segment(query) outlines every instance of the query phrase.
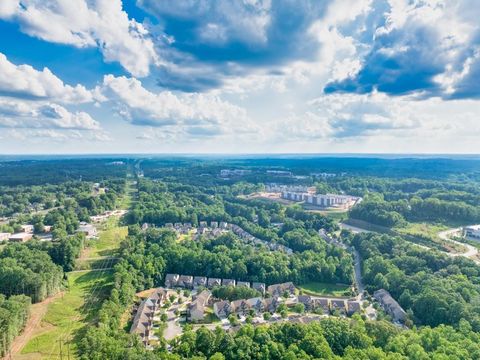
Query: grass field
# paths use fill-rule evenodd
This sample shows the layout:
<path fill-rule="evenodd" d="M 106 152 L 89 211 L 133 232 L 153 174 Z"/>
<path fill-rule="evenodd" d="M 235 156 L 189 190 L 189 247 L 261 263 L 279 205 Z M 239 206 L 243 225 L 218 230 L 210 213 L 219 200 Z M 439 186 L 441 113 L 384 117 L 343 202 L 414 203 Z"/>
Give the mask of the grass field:
<path fill-rule="evenodd" d="M 64 358 L 68 358 L 68 351 L 70 351 L 70 359 L 75 359 L 76 345 L 82 335 L 82 331 L 86 325 L 94 320 L 102 301 L 108 296 L 112 283 L 112 271 L 86 271 L 84 272 L 76 272 L 68 274 L 68 282 L 69 288 L 62 297 L 56 299 L 48 305 L 47 313 L 43 319 L 40 327 L 36 329 L 29 341 L 19 355 L 14 358 L 19 359 L 59 359 L 61 351 Z"/>
<path fill-rule="evenodd" d="M 320 296 L 324 295 L 329 296 L 349 296 L 350 294 L 351 286 L 349 285 L 332 284 L 319 282 L 308 282 L 310 283 L 303 284 L 297 287 L 305 293 L 309 295 Z"/>
<path fill-rule="evenodd" d="M 407 234 L 415 236 L 416 235 L 421 235 L 430 237 L 434 239 L 438 237 L 438 233 L 448 229 L 448 227 L 444 225 L 439 224 L 417 223 L 408 223 L 402 227 L 394 228 L 394 230 L 401 234 Z"/>
<path fill-rule="evenodd" d="M 128 233 L 128 226 L 118 226 L 119 219 L 112 217 L 106 221 L 101 225 L 99 239 L 93 240 L 89 240 L 87 247 L 81 257 L 81 259 L 104 257 L 105 256 L 113 256 L 115 255 L 121 241 L 124 240 Z"/>
<path fill-rule="evenodd" d="M 322 215 L 335 221 L 341 222 L 347 219 L 348 217 L 348 211 L 346 210 L 340 210 L 336 209 L 328 210 L 312 210 L 306 209 L 307 212 L 318 213 Z"/>
<path fill-rule="evenodd" d="M 119 201 L 117 205 L 117 208 L 122 209 L 129 209 L 131 206 L 134 196 L 135 192 L 136 194 L 136 189 L 133 181 L 129 180 L 127 183 L 126 187 L 125 194 Z"/>

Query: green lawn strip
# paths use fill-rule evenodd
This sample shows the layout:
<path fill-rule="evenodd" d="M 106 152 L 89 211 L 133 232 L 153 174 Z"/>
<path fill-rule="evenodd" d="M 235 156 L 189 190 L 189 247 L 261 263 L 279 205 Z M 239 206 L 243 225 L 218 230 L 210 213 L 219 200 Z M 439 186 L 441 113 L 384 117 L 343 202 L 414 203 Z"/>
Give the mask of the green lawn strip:
<path fill-rule="evenodd" d="M 316 296 L 350 296 L 351 292 L 351 286 L 344 284 L 333 284 L 318 282 L 310 282 L 297 286 L 304 294 Z"/>
<path fill-rule="evenodd" d="M 108 296 L 113 280 L 112 271 L 83 272 L 79 272 L 68 274 L 68 280 L 69 288 L 62 297 L 58 298 L 48 306 L 48 309 L 43 321 L 45 331 L 32 338 L 22 350 L 22 354 L 39 353 L 46 359 L 58 359 L 60 355 L 60 346 L 62 346 L 62 354 L 67 358 L 68 347 L 70 350 L 70 357 L 75 359 L 76 345 L 79 339 L 78 335 L 85 326 L 94 320 L 103 300 Z"/>

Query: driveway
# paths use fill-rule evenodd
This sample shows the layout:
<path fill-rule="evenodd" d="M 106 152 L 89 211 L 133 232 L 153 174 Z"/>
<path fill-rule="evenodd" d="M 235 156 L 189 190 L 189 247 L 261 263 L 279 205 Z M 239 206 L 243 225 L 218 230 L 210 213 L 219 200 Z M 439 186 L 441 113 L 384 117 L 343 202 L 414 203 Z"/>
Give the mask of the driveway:
<path fill-rule="evenodd" d="M 166 341 L 173 339 L 178 336 L 182 334 L 183 330 L 179 323 L 179 318 L 175 315 L 174 311 L 178 308 L 178 305 L 173 305 L 175 306 L 170 307 L 168 311 L 166 312 L 167 316 L 167 327 L 164 331 L 164 337 Z"/>

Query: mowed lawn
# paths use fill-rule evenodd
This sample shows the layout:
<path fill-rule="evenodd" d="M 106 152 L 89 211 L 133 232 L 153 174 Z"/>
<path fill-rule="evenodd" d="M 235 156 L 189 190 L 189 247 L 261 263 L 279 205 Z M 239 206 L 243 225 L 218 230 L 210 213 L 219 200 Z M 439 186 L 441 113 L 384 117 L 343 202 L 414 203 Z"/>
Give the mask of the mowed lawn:
<path fill-rule="evenodd" d="M 67 359 L 70 351 L 70 358 L 74 360 L 78 342 L 81 338 L 82 330 L 87 324 L 93 321 L 102 302 L 109 294 L 113 278 L 111 269 L 104 271 L 87 271 L 68 273 L 68 280 L 69 288 L 64 295 L 49 304 L 48 309 L 41 326 L 34 334 L 19 355 L 17 359 L 59 359 L 62 351 L 63 358 Z"/>
<path fill-rule="evenodd" d="M 305 294 L 316 296 L 348 296 L 350 293 L 351 285 L 333 284 L 318 282 L 310 282 L 297 286 Z"/>

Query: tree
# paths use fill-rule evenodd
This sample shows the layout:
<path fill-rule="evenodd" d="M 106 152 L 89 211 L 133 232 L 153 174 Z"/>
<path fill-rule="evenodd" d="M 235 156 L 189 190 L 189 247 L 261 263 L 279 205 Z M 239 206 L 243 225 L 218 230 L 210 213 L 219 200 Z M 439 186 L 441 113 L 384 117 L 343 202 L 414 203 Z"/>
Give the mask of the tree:
<path fill-rule="evenodd" d="M 298 303 L 293 307 L 293 311 L 299 313 L 299 314 L 303 314 L 305 311 L 305 305 L 302 303 Z"/>

